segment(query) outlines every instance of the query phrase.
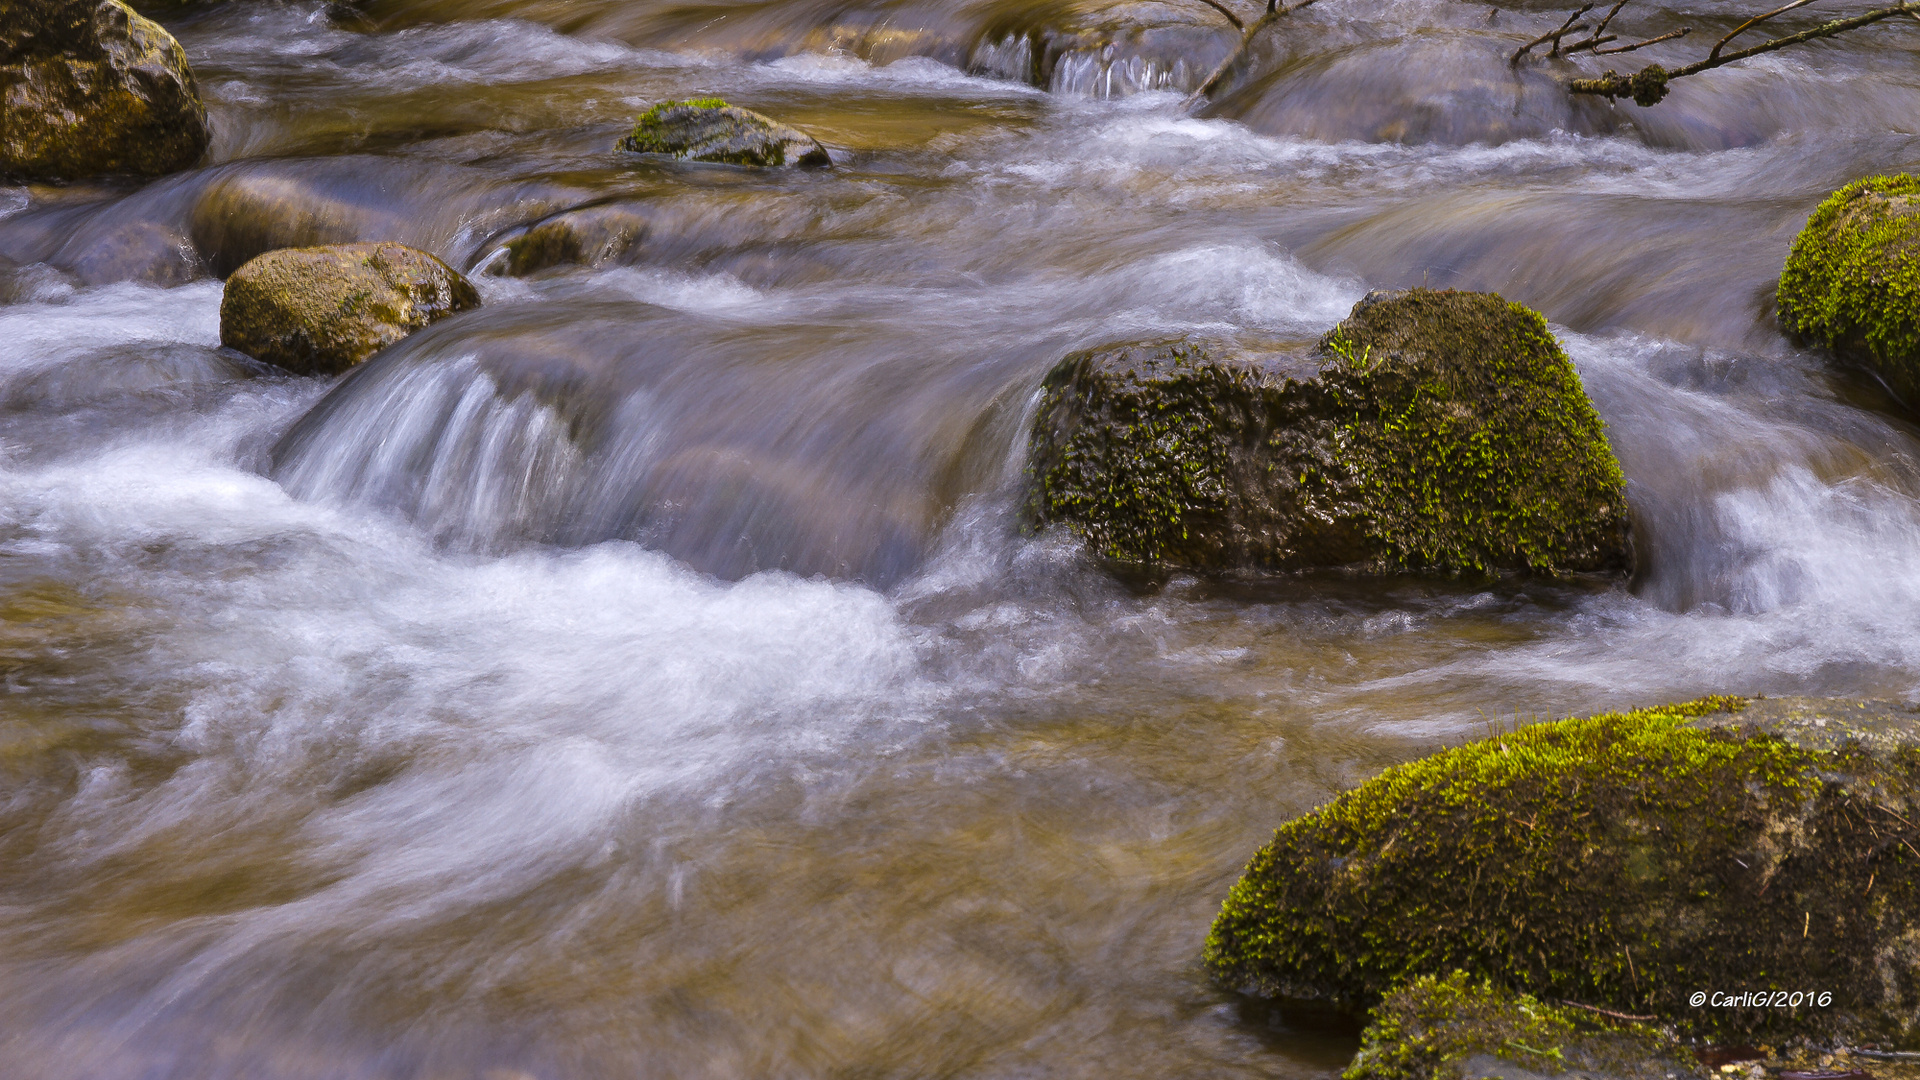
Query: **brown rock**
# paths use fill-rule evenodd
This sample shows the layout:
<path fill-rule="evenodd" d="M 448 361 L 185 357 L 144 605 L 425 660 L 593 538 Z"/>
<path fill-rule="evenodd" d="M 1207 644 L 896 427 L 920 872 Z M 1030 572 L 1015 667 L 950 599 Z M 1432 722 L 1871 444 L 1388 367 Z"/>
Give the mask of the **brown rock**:
<path fill-rule="evenodd" d="M 221 307 L 221 344 L 300 374 L 334 374 L 350 368 L 382 348 L 446 316 L 480 306 L 479 295 L 470 282 L 433 255 L 390 241 L 274 250 L 250 260 L 228 279 Z"/>

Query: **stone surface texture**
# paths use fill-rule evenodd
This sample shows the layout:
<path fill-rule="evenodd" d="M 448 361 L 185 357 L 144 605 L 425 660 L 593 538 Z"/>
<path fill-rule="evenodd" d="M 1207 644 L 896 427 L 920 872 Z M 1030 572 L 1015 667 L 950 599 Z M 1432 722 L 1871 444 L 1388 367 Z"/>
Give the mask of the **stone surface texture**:
<path fill-rule="evenodd" d="M 247 262 L 228 279 L 221 305 L 221 344 L 296 373 L 325 375 L 345 371 L 382 348 L 446 316 L 479 306 L 479 295 L 470 282 L 433 255 L 397 243 L 360 243 L 270 251 Z"/>
<path fill-rule="evenodd" d="M 205 110 L 182 48 L 168 32 L 118 0 L 7 0 L 0 8 L 0 94 L 4 94 L 4 125 L 0 125 L 0 173 L 27 179 L 74 179 L 100 174 L 158 175 L 190 167 L 200 159 L 210 142 Z"/>
<path fill-rule="evenodd" d="M 1629 519 L 1619 467 L 1577 374 L 1539 315 L 1491 294 L 1421 290 L 1369 296 L 1307 356 L 1247 356 L 1193 341 L 1108 347 L 1067 357 L 1046 379 L 1030 438 L 1028 519 L 1038 525 L 1064 523 L 1115 564 L 1215 571 L 1328 567 L 1481 575 L 1510 570 L 1550 573 L 1623 571 L 1631 567 Z"/>
<path fill-rule="evenodd" d="M 1863 179 L 1838 190 L 1815 210 L 1793 247 L 1781 275 L 1777 296 L 1782 325 L 1789 331 L 1870 368 L 1912 409 L 1920 409 L 1920 176 L 1904 174 Z"/>
<path fill-rule="evenodd" d="M 1224 984 L 1260 993 L 1367 1006 L 1404 979 L 1460 971 L 1538 996 L 1659 1018 L 1685 1032 L 1733 1043 L 1806 1039 L 1910 1048 L 1920 1040 L 1920 715 L 1900 703 L 1844 700 L 1711 698 L 1677 705 L 1520 727 L 1399 766 L 1280 828 L 1231 891 L 1206 945 L 1206 964 Z M 1764 1006 L 1713 1000 L 1751 992 L 1783 995 Z"/>
<path fill-rule="evenodd" d="M 731 106 L 721 99 L 699 99 L 688 101 L 670 101 L 653 106 L 639 117 L 632 132 L 619 143 L 620 150 L 648 153 L 660 153 L 697 161 L 764 167 L 788 165 L 827 166 L 831 162 L 825 149 L 811 135 L 750 110 Z"/>

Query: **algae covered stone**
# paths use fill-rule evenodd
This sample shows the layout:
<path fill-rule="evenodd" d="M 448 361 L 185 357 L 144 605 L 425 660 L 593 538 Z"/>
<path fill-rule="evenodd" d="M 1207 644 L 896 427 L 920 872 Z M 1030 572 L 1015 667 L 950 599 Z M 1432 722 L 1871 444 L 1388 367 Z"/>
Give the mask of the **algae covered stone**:
<path fill-rule="evenodd" d="M 638 117 L 633 131 L 619 143 L 619 149 L 636 152 L 668 154 L 689 160 L 767 167 L 787 165 L 824 166 L 831 164 L 826 151 L 812 136 L 753 111 L 728 105 L 723 99 L 711 98 L 659 103 Z"/>
<path fill-rule="evenodd" d="M 541 220 L 505 245 L 504 257 L 495 264 L 498 272 L 510 276 L 523 276 L 563 265 L 598 266 L 623 258 L 637 246 L 647 231 L 648 221 L 641 212 L 626 206 L 606 205 L 569 210 Z"/>
<path fill-rule="evenodd" d="M 1113 347 L 1070 355 L 1047 376 L 1031 434 L 1029 519 L 1037 524 L 1063 523 L 1117 564 L 1210 570 L 1347 566 L 1370 570 L 1484 574 L 1510 569 L 1548 573 L 1623 571 L 1631 566 L 1628 512 L 1619 467 L 1576 372 L 1538 314 L 1491 294 L 1419 289 L 1370 295 L 1308 355 L 1248 356 L 1202 342 L 1174 341 Z"/>
<path fill-rule="evenodd" d="M 271 251 L 248 261 L 227 280 L 221 306 L 221 344 L 299 374 L 331 374 L 346 370 L 380 349 L 444 317 L 479 306 L 479 294 L 464 277 L 433 255 L 396 243 L 361 243 Z"/>
<path fill-rule="evenodd" d="M 1911 406 L 1920 408 L 1920 177 L 1903 174 L 1863 179 L 1836 191 L 1816 209 L 1794 244 L 1779 281 L 1778 304 L 1782 324 L 1790 331 L 1874 369 Z"/>
<path fill-rule="evenodd" d="M 1205 964 L 1221 983 L 1263 994 L 1367 1005 L 1409 977 L 1460 971 L 1536 995 L 1670 1021 L 1685 1031 L 1733 1042 L 1797 1038 L 1912 1045 L 1920 1031 L 1920 716 L 1896 705 L 1710 698 L 1684 704 L 1535 725 L 1474 742 L 1392 769 L 1279 830 L 1231 890 L 1205 944 Z"/>
<path fill-rule="evenodd" d="M 1457 971 L 1445 976 L 1422 975 L 1390 991 L 1373 1011 L 1359 1052 L 1341 1080 L 1524 1080 L 1573 1073 L 1585 1080 L 1665 1080 L 1703 1077 L 1689 1052 L 1659 1028 L 1569 1006 L 1551 1004 Z"/>
<path fill-rule="evenodd" d="M 0 7 L 0 85 L 6 122 L 0 130 L 0 173 L 31 179 L 67 179 L 110 173 L 156 175 L 190 167 L 203 155 L 209 141 L 204 105 L 182 49 L 171 35 L 118 0 L 9 0 Z"/>

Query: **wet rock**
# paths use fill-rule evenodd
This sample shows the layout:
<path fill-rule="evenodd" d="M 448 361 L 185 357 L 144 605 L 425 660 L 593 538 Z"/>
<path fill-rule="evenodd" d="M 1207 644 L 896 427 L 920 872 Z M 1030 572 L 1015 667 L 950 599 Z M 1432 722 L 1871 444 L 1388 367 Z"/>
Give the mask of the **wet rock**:
<path fill-rule="evenodd" d="M 0 132 L 0 173 L 27 178 L 72 178 L 109 173 L 157 175 L 190 167 L 202 156 L 209 142 L 204 106 L 182 48 L 165 30 L 117 0 L 10 0 L 0 12 L 0 75 L 6 122 Z"/>
<path fill-rule="evenodd" d="M 1343 1080 L 1540 1080 L 1572 1073 L 1586 1080 L 1699 1080 L 1704 1077 L 1691 1053 L 1659 1029 L 1571 1007 L 1558 1006 L 1455 972 L 1443 977 L 1421 976 L 1391 991 L 1374 1010 L 1359 1054 L 1343 1075 Z"/>
<path fill-rule="evenodd" d="M 619 143 L 620 150 L 668 154 L 692 160 L 764 167 L 787 165 L 826 166 L 831 162 L 824 148 L 812 136 L 749 110 L 731 106 L 719 98 L 671 101 L 653 106 L 639 117 L 631 134 Z"/>
<path fill-rule="evenodd" d="M 647 230 L 647 218 L 629 207 L 607 205 L 568 211 L 539 222 L 506 244 L 505 257 L 498 263 L 499 271 L 509 276 L 522 276 L 561 265 L 599 266 L 620 259 L 635 248 Z"/>
<path fill-rule="evenodd" d="M 1789 331 L 1872 369 L 1911 407 L 1920 408 L 1920 177 L 1904 174 L 1859 180 L 1834 193 L 1815 210 L 1793 247 L 1779 280 L 1778 300 L 1781 322 Z"/>
<path fill-rule="evenodd" d="M 1047 378 L 1031 437 L 1029 518 L 1038 524 L 1062 522 L 1117 564 L 1213 570 L 1331 566 L 1452 573 L 1622 571 L 1632 562 L 1621 473 L 1577 375 L 1539 315 L 1491 294 L 1420 290 L 1367 297 L 1306 357 L 1247 358 L 1199 344 L 1178 342 L 1108 348 L 1069 356 Z"/>
<path fill-rule="evenodd" d="M 1407 978 L 1460 971 L 1532 994 L 1657 1019 L 1730 1045 L 1799 1039 L 1859 1044 L 1913 1044 L 1920 1030 L 1920 733 L 1920 713 L 1883 701 L 1709 698 L 1689 703 L 1529 726 L 1399 766 L 1280 828 L 1231 891 L 1205 945 L 1205 963 L 1217 980 L 1262 994 L 1367 1005 Z"/>
<path fill-rule="evenodd" d="M 221 305 L 221 339 L 223 345 L 300 374 L 331 374 L 346 370 L 380 349 L 448 315 L 480 306 L 479 295 L 464 277 L 430 254 L 392 242 L 276 250 L 251 260 L 228 279 Z"/>

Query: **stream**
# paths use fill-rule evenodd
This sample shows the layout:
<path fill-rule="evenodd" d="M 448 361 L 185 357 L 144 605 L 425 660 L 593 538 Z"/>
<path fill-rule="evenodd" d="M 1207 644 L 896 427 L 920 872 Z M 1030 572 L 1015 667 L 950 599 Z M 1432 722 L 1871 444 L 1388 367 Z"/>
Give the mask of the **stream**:
<path fill-rule="evenodd" d="M 1506 725 L 1718 693 L 1920 697 L 1920 429 L 1877 382 L 1783 339 L 1770 300 L 1786 251 L 1815 204 L 1852 178 L 1920 168 L 1920 22 L 1887 23 L 1679 81 L 1657 108 L 1572 99 L 1558 81 L 1596 62 L 1506 63 L 1567 11 L 1537 4 L 1323 0 L 1266 33 L 1255 65 L 1199 110 L 1185 100 L 1239 37 L 1198 0 L 1102 5 L 1065 0 L 225 0 L 154 11 L 187 48 L 215 136 L 202 168 L 153 181 L 0 188 L 0 1070 L 21 1080 L 1336 1077 L 1358 1045 L 1354 1018 L 1241 998 L 1207 983 L 1198 954 L 1227 886 L 1277 825 L 1390 765 Z M 1042 377 L 1072 349 L 1180 335 L 1300 344 L 1319 338 L 1370 289 L 1423 285 L 1499 291 L 1551 320 L 1606 422 L 1629 484 L 1638 568 L 1623 581 L 1357 579 L 1336 574 L 1124 582 L 1063 533 L 1023 529 L 1024 435 Z M 260 251 L 291 244 L 393 239 L 430 250 L 473 278 L 485 305 L 409 337 L 341 379 L 296 378 L 218 348 L 221 276 Z M 830 148 L 832 169 L 758 171 L 621 154 L 611 147 L 650 102 L 712 95 L 806 129 Z M 619 258 L 508 277 L 503 245 L 546 216 L 612 207 L 645 224 L 641 243 Z M 1681 63 L 1750 14 L 1747 4 L 1642 0 L 1619 18 L 1638 37 L 1690 22 L 1695 36 L 1615 61 Z M 1872 5 L 1833 0 L 1779 21 L 1790 31 Z"/>

